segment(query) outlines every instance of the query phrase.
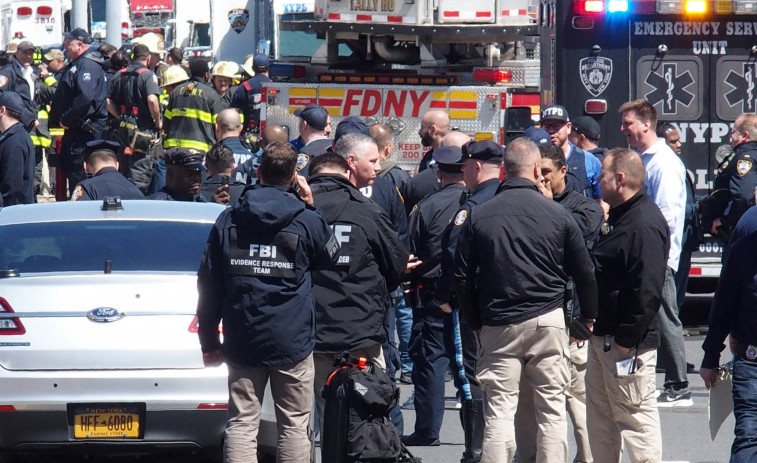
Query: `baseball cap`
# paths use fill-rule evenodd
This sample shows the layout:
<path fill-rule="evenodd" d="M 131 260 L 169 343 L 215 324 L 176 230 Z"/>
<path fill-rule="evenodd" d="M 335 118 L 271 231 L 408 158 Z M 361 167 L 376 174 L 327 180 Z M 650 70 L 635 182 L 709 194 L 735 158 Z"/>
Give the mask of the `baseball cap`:
<path fill-rule="evenodd" d="M 494 159 L 501 161 L 503 152 L 501 146 L 494 142 L 489 140 L 483 140 L 481 141 L 477 141 L 466 143 L 462 148 L 462 160 L 469 159 L 474 159 L 484 161 L 488 161 Z"/>
<path fill-rule="evenodd" d="M 7 109 L 16 113 L 21 114 L 25 111 L 25 106 L 23 101 L 21 97 L 15 92 L 9 91 L 4 92 L 0 93 L 0 107 L 4 106 Z"/>
<path fill-rule="evenodd" d="M 360 118 L 353 116 L 349 116 L 341 121 L 337 126 L 335 131 L 334 140 L 335 143 L 341 136 L 346 135 L 352 133 L 359 133 L 367 135 L 368 133 L 368 128 L 364 122 Z"/>
<path fill-rule="evenodd" d="M 461 148 L 456 146 L 443 146 L 445 147 L 440 147 L 433 150 L 432 158 L 437 164 L 440 170 L 444 172 L 455 173 L 460 173 L 462 168 L 462 159 L 463 153 Z"/>
<path fill-rule="evenodd" d="M 171 148 L 164 152 L 163 157 L 167 166 L 177 166 L 189 170 L 194 170 L 205 171 L 206 169 L 203 163 L 203 155 L 201 151 L 185 148 Z"/>
<path fill-rule="evenodd" d="M 537 144 L 551 143 L 551 139 L 549 133 L 544 129 L 531 126 L 525 131 L 523 136 L 529 138 Z"/>
<path fill-rule="evenodd" d="M 34 50 L 34 45 L 29 41 L 26 40 L 19 43 L 16 48 L 17 52 L 21 52 L 25 51 Z"/>
<path fill-rule="evenodd" d="M 261 70 L 263 71 L 269 68 L 270 62 L 269 58 L 266 54 L 260 53 L 254 55 L 253 60 L 253 64 L 252 66 L 254 70 Z"/>
<path fill-rule="evenodd" d="M 559 120 L 565 122 L 570 122 L 569 116 L 567 111 L 564 106 L 558 105 L 550 105 L 542 110 L 541 117 L 542 121 L 550 119 L 555 120 Z"/>
<path fill-rule="evenodd" d="M 594 119 L 588 116 L 582 116 L 575 119 L 572 123 L 572 129 L 578 133 L 583 135 L 587 138 L 591 140 L 599 140 L 601 130 L 598 122 Z"/>
<path fill-rule="evenodd" d="M 328 112 L 322 107 L 315 104 L 309 104 L 304 108 L 295 110 L 294 115 L 301 118 L 306 121 L 308 125 L 318 130 L 323 130 L 326 128 L 328 121 Z"/>
<path fill-rule="evenodd" d="M 56 60 L 64 61 L 65 60 L 65 56 L 62 50 L 58 49 L 51 49 L 46 53 L 44 55 L 45 60 L 49 61 Z"/>
<path fill-rule="evenodd" d="M 78 27 L 68 32 L 65 32 L 63 35 L 65 39 L 70 39 L 79 40 L 85 43 L 91 43 L 91 39 L 87 31 Z"/>

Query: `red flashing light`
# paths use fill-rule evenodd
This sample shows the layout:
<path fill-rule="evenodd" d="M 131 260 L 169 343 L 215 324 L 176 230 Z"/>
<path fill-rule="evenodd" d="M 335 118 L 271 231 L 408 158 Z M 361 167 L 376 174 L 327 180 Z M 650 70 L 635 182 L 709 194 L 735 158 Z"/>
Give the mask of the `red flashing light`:
<path fill-rule="evenodd" d="M 361 357 L 358 359 L 358 363 L 357 367 L 360 369 L 366 369 L 367 362 L 367 358 L 363 357 Z"/>
<path fill-rule="evenodd" d="M 605 9 L 604 0 L 581 0 L 574 3 L 575 9 L 577 14 L 590 14 L 603 13 Z"/>
<path fill-rule="evenodd" d="M 275 95 L 279 93 L 280 92 L 276 89 L 270 89 L 267 91 L 269 95 Z"/>
<path fill-rule="evenodd" d="M 52 7 L 48 6 L 40 6 L 38 7 L 37 8 L 37 13 L 38 15 L 47 16 L 51 15 L 53 11 Z"/>
<path fill-rule="evenodd" d="M 508 83 L 511 81 L 512 75 L 510 70 L 498 69 L 475 69 L 473 73 L 473 81 L 496 83 Z"/>
<path fill-rule="evenodd" d="M 584 112 L 588 114 L 605 114 L 608 108 L 607 101 L 603 99 L 590 99 L 585 102 Z"/>
<path fill-rule="evenodd" d="M 25 327 L 21 322 L 19 318 L 2 318 L 0 321 L 0 335 L 22 335 L 26 333 Z M 14 312 L 9 303 L 4 298 L 0 298 L 0 313 L 12 313 Z"/>
<path fill-rule="evenodd" d="M 33 11 L 31 7 L 19 7 L 17 10 L 17 15 L 20 17 L 32 16 Z"/>

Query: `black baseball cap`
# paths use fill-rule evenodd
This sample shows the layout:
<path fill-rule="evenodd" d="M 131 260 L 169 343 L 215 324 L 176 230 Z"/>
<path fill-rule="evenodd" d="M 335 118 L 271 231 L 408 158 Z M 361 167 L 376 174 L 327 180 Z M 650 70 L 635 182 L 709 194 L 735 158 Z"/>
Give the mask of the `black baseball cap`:
<path fill-rule="evenodd" d="M 462 159 L 463 153 L 461 148 L 456 146 L 443 146 L 445 147 L 440 147 L 433 150 L 432 158 L 437 164 L 440 170 L 444 172 L 455 173 L 460 173 L 462 168 Z"/>
<path fill-rule="evenodd" d="M 474 159 L 482 161 L 487 161 L 495 159 L 501 162 L 502 160 L 503 151 L 501 146 L 494 142 L 489 140 L 483 140 L 479 141 L 473 141 L 462 146 L 462 157 L 463 161 L 466 159 Z"/>
<path fill-rule="evenodd" d="M 359 118 L 355 116 L 349 116 L 341 121 L 337 126 L 335 130 L 334 141 L 335 142 L 344 135 L 352 133 L 359 133 L 367 135 L 368 133 L 368 128 L 364 122 Z"/>
<path fill-rule="evenodd" d="M 552 119 L 553 120 L 559 120 L 565 122 L 569 122 L 570 120 L 568 113 L 565 107 L 558 105 L 550 105 L 543 109 L 541 115 L 541 121 Z"/>
<path fill-rule="evenodd" d="M 578 133 L 584 135 L 587 139 L 594 140 L 599 140 L 601 132 L 600 126 L 596 120 L 591 117 L 587 116 L 582 116 L 575 119 L 572 123 L 572 129 Z"/>
<path fill-rule="evenodd" d="M 294 115 L 301 118 L 306 121 L 308 125 L 318 130 L 324 130 L 328 123 L 328 112 L 321 106 L 314 104 L 309 104 L 304 108 L 298 109 L 294 111 Z"/>
<path fill-rule="evenodd" d="M 79 40 L 87 44 L 91 43 L 91 38 L 88 32 L 81 28 L 78 27 L 74 29 L 63 34 L 64 38 L 68 39 L 72 39 Z"/>
<path fill-rule="evenodd" d="M 6 109 L 19 114 L 23 114 L 25 110 L 25 106 L 23 101 L 21 97 L 18 93 L 10 91 L 6 91 L 1 93 L 0 94 L 0 107 L 6 107 Z"/>
<path fill-rule="evenodd" d="M 177 166 L 189 170 L 205 171 L 206 169 L 203 163 L 203 153 L 197 150 L 185 148 L 172 148 L 164 151 L 163 158 L 167 166 Z"/>

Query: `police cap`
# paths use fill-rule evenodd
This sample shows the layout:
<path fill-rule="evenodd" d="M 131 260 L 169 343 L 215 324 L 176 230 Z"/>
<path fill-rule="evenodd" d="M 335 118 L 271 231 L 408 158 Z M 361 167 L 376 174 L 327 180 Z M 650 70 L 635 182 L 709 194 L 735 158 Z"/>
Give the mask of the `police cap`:
<path fill-rule="evenodd" d="M 462 155 L 463 161 L 466 159 L 473 159 L 483 161 L 495 160 L 499 162 L 502 162 L 503 151 L 501 146 L 494 142 L 489 140 L 478 141 L 470 142 L 462 146 Z"/>
<path fill-rule="evenodd" d="M 524 132 L 524 137 L 530 138 L 533 142 L 537 144 L 542 144 L 551 143 L 551 139 L 549 133 L 544 129 L 531 126 Z"/>
<path fill-rule="evenodd" d="M 103 140 L 95 140 L 89 142 L 85 144 L 84 155 L 85 160 L 88 156 L 96 151 L 107 151 L 112 152 L 114 156 L 120 151 L 121 147 L 119 143 L 113 141 Z"/>
<path fill-rule="evenodd" d="M 462 168 L 462 157 L 463 153 L 461 148 L 456 146 L 447 146 L 434 149 L 433 154 L 433 159 L 438 165 L 440 171 L 452 173 L 460 173 Z"/>
<path fill-rule="evenodd" d="M 255 71 L 266 71 L 270 65 L 270 61 L 267 55 L 262 53 L 254 54 L 253 60 L 253 64 L 252 66 Z"/>
<path fill-rule="evenodd" d="M 175 166 L 190 170 L 205 171 L 206 169 L 203 163 L 203 155 L 201 151 L 185 148 L 173 148 L 166 150 L 163 154 L 163 158 L 167 166 Z"/>
<path fill-rule="evenodd" d="M 550 120 L 559 120 L 565 122 L 569 122 L 570 120 L 568 113 L 565 107 L 558 105 L 550 105 L 543 109 L 541 115 L 541 121 L 552 119 Z"/>
<path fill-rule="evenodd" d="M 63 34 L 64 38 L 69 39 L 78 40 L 82 42 L 87 44 L 91 43 L 91 38 L 88 33 L 88 32 L 81 28 L 77 27 L 77 28 Z"/>
<path fill-rule="evenodd" d="M 301 118 L 306 121 L 308 125 L 318 130 L 324 130 L 328 123 L 328 112 L 321 106 L 314 104 L 309 104 L 304 108 L 295 110 L 294 115 Z"/>
<path fill-rule="evenodd" d="M 22 99 L 18 93 L 9 91 L 4 92 L 0 93 L 0 107 L 5 107 L 9 110 L 16 113 L 21 114 L 25 111 L 25 106 Z"/>

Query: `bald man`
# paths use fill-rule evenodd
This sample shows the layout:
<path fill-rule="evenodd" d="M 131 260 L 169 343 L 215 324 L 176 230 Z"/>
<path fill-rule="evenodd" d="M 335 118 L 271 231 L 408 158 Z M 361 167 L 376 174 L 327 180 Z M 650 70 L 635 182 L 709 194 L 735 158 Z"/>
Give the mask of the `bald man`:
<path fill-rule="evenodd" d="M 288 142 L 288 135 L 286 131 L 283 127 L 276 125 L 268 125 L 261 133 L 259 148 L 258 152 L 254 154 L 242 164 L 238 164 L 235 173 L 235 180 L 245 183 L 249 185 L 256 183 L 257 177 L 257 169 L 260 164 L 260 157 L 264 148 L 270 144 L 277 142 Z"/>
<path fill-rule="evenodd" d="M 418 173 L 428 168 L 432 158 L 434 149 L 440 147 L 442 138 L 450 132 L 451 126 L 449 117 L 445 111 L 439 110 L 431 110 L 424 115 L 421 122 L 421 126 L 418 133 L 421 138 L 422 146 L 431 148 L 425 154 L 419 165 Z"/>
<path fill-rule="evenodd" d="M 440 182 L 437 176 L 436 167 L 432 164 L 429 168 L 418 173 L 403 185 L 401 192 L 405 202 L 405 205 L 408 215 L 415 205 L 425 197 L 439 190 L 440 188 Z M 461 147 L 466 143 L 471 142 L 471 137 L 462 132 L 454 131 L 448 133 L 440 138 L 437 147 L 446 146 L 454 146 Z M 427 116 L 432 113 L 439 113 L 442 111 L 432 111 L 425 116 Z M 430 150 L 427 154 L 432 154 L 434 150 Z"/>
<path fill-rule="evenodd" d="M 381 123 L 377 123 L 368 128 L 368 134 L 376 140 L 378 146 L 380 159 L 381 170 L 377 175 L 391 180 L 395 187 L 400 188 L 410 179 L 409 174 L 404 170 L 398 166 L 396 162 L 390 160 L 394 146 L 394 134 L 393 130 L 389 125 Z"/>

